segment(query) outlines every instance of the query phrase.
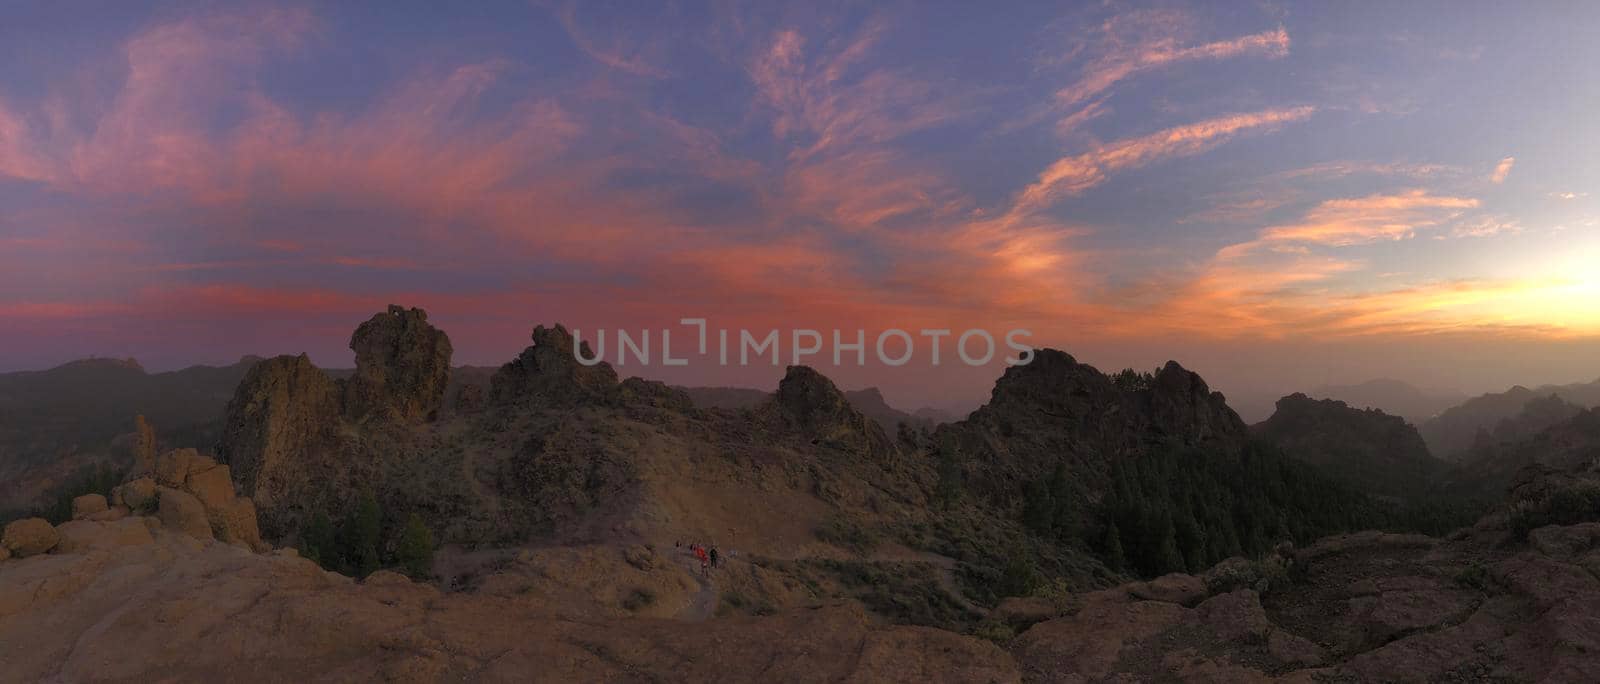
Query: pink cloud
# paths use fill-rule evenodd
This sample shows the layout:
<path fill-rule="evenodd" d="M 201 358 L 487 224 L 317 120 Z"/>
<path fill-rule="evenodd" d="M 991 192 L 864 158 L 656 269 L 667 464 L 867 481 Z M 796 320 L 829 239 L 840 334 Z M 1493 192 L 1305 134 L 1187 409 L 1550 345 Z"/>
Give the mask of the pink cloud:
<path fill-rule="evenodd" d="M 1512 169 L 1516 161 L 1515 157 L 1508 156 L 1498 162 L 1490 176 L 1490 182 L 1494 184 L 1500 184 L 1505 181 Z"/>
<path fill-rule="evenodd" d="M 1018 211 L 1030 211 L 1044 208 L 1064 197 L 1076 195 L 1103 182 L 1112 173 L 1145 165 L 1162 159 L 1199 154 L 1225 142 L 1240 133 L 1251 129 L 1268 128 L 1306 118 L 1314 112 L 1314 107 L 1301 107 L 1231 115 L 1176 127 L 1144 136 L 1101 145 L 1091 151 L 1059 159 L 1039 175 L 1038 180 L 1022 191 L 1017 200 Z"/>

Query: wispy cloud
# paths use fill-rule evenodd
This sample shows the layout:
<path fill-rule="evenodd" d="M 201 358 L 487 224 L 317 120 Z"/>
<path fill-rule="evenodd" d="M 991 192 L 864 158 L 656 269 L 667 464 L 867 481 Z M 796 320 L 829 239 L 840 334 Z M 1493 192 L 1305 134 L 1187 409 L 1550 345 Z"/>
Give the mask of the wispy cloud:
<path fill-rule="evenodd" d="M 1496 165 L 1491 174 L 1489 179 L 1492 184 L 1501 184 L 1506 180 L 1516 161 L 1515 157 L 1508 156 L 1500 160 Z"/>
<path fill-rule="evenodd" d="M 1239 37 L 1234 39 L 1183 47 L 1175 37 L 1165 36 L 1139 39 L 1131 43 L 1118 30 L 1128 19 L 1110 21 L 1104 29 L 1109 48 L 1106 53 L 1085 65 L 1077 81 L 1057 91 L 1054 98 L 1061 107 L 1073 107 L 1104 93 L 1118 82 L 1143 72 L 1182 62 L 1219 60 L 1244 56 L 1278 58 L 1288 55 L 1290 44 L 1289 35 L 1284 28 Z"/>
<path fill-rule="evenodd" d="M 597 36 L 582 26 L 577 16 L 578 3 L 568 2 L 552 10 L 568 36 L 579 49 L 591 58 L 605 66 L 635 75 L 653 78 L 663 78 L 671 76 L 671 72 L 656 63 L 659 44 L 652 42 L 618 38 L 606 39 Z"/>
<path fill-rule="evenodd" d="M 1418 230 L 1433 227 L 1460 215 L 1461 211 L 1478 207 L 1479 201 L 1473 198 L 1433 195 L 1421 189 L 1394 194 L 1379 194 L 1358 198 L 1329 200 L 1321 203 L 1308 212 L 1300 222 L 1269 227 L 1260 235 L 1263 242 L 1293 242 L 1340 246 L 1346 246 L 1386 240 L 1400 240 L 1413 237 Z"/>
<path fill-rule="evenodd" d="M 1065 197 L 1078 194 L 1103 182 L 1112 173 L 1145 165 L 1159 160 L 1202 153 L 1248 130 L 1267 128 L 1307 118 L 1314 112 L 1314 107 L 1302 106 L 1226 116 L 1168 129 L 1144 136 L 1101 145 L 1091 151 L 1059 159 L 1042 172 L 1035 182 L 1022 191 L 1017 201 L 1017 211 L 1026 212 L 1043 208 Z"/>

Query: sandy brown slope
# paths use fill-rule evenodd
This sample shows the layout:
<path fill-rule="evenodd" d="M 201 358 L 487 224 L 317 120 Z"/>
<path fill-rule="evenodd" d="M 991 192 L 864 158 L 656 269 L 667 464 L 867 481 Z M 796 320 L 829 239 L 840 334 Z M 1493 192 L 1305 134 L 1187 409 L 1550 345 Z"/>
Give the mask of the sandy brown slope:
<path fill-rule="evenodd" d="M 260 555 L 220 543 L 199 541 L 159 528 L 152 533 L 118 534 L 131 526 L 146 530 L 145 518 L 131 518 L 77 534 L 98 539 L 98 548 L 36 556 L 0 563 L 0 682 L 303 681 L 1017 681 L 1014 661 L 994 644 L 929 628 L 884 626 L 853 605 L 828 604 L 767 617 L 731 617 L 693 624 L 665 618 L 573 617 L 512 579 L 472 593 L 447 594 L 384 571 L 359 582 L 323 571 L 289 552 Z"/>

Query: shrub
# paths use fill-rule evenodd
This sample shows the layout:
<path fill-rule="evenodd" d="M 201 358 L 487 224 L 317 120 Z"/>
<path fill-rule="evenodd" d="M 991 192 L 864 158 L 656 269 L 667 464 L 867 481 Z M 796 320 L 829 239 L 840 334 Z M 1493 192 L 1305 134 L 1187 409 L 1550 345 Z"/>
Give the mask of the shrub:
<path fill-rule="evenodd" d="M 814 531 L 817 538 L 823 542 L 847 549 L 859 554 L 866 554 L 876 548 L 880 540 L 856 521 L 842 513 L 834 513 L 822 522 Z"/>
<path fill-rule="evenodd" d="M 654 604 L 656 600 L 656 596 L 654 592 L 646 588 L 635 588 L 622 602 L 622 607 L 630 611 L 637 611 L 641 609 Z"/>
<path fill-rule="evenodd" d="M 1586 481 L 1568 485 L 1517 501 L 1512 505 L 1509 518 L 1513 533 L 1519 539 L 1524 539 L 1531 530 L 1548 525 L 1569 525 L 1600 520 L 1600 482 Z"/>
<path fill-rule="evenodd" d="M 416 579 L 424 579 L 430 576 L 434 552 L 434 539 L 431 531 L 416 513 L 412 513 L 408 518 L 406 525 L 401 534 L 396 551 L 396 561 L 408 575 Z"/>

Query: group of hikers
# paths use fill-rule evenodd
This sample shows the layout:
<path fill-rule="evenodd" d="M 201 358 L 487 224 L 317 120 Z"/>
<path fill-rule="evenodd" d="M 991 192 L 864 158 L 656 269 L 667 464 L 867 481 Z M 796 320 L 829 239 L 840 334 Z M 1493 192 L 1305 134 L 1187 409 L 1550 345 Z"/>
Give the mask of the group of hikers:
<path fill-rule="evenodd" d="M 689 550 L 700 562 L 702 575 L 709 574 L 710 570 L 716 568 L 719 560 L 719 550 L 714 546 L 708 547 L 702 544 L 692 541 L 689 545 Z M 675 543 L 675 546 L 681 546 L 681 543 Z"/>

